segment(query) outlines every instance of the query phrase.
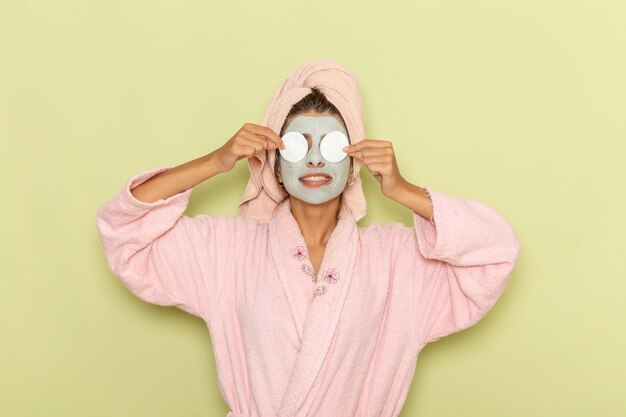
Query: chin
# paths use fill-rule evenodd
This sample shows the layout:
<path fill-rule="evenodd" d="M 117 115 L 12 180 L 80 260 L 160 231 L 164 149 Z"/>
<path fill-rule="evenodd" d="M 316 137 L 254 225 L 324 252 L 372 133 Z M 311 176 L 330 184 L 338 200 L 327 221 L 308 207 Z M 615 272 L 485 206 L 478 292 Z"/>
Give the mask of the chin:
<path fill-rule="evenodd" d="M 289 197 L 297 200 L 303 204 L 312 205 L 314 206 L 326 204 L 333 201 L 333 200 L 337 200 L 341 198 L 343 192 L 338 195 L 330 198 L 324 199 L 324 201 L 312 201 L 307 199 L 301 198 L 295 195 L 289 193 Z"/>

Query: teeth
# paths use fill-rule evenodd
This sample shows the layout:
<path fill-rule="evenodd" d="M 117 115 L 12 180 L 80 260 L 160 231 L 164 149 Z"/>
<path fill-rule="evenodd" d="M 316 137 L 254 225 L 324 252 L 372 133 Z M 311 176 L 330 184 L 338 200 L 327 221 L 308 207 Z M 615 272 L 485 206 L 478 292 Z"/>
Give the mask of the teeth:
<path fill-rule="evenodd" d="M 329 179 L 329 177 L 321 176 L 309 176 L 311 177 L 303 178 L 302 177 L 302 181 L 324 181 Z"/>

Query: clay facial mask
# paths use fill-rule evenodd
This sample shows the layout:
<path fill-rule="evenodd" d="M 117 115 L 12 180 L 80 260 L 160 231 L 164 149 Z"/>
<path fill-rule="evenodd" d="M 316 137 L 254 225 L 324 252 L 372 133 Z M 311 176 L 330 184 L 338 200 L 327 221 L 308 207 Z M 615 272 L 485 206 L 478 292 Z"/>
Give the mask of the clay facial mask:
<path fill-rule="evenodd" d="M 299 199 L 312 204 L 320 204 L 336 197 L 344 190 L 349 175 L 351 158 L 341 149 L 349 144 L 347 131 L 339 121 L 333 116 L 296 116 L 289 124 L 285 130 L 282 138 L 285 144 L 285 149 L 280 151 L 280 168 L 284 186 L 288 193 Z"/>

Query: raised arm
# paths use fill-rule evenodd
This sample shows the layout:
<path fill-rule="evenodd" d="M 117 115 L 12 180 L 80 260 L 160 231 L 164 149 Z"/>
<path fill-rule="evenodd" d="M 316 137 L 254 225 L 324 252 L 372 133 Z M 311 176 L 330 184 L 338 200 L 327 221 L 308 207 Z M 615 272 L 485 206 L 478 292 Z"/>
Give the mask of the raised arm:
<path fill-rule="evenodd" d="M 399 283 L 401 294 L 410 294 L 411 298 L 401 298 L 405 302 L 410 303 L 412 320 L 415 335 L 422 346 L 444 336 L 469 327 L 482 318 L 495 303 L 504 290 L 519 255 L 520 247 L 513 230 L 506 220 L 491 208 L 477 201 L 465 200 L 434 191 L 429 187 L 419 187 L 406 180 L 400 174 L 391 141 L 366 139 L 343 149 L 350 155 L 362 161 L 380 184 L 384 195 L 412 210 L 415 228 L 396 227 L 387 228 L 390 244 L 397 237 L 403 241 L 399 246 L 391 246 L 397 249 L 396 273 L 403 277 Z"/>
<path fill-rule="evenodd" d="M 161 172 L 135 187 L 130 191 L 137 200 L 148 203 L 167 198 L 192 188 L 211 177 L 220 173 L 230 171 L 238 160 L 251 157 L 257 152 L 264 149 L 275 149 L 279 146 L 283 146 L 281 138 L 268 128 L 246 122 L 223 146 L 209 154 L 173 168 Z"/>
<path fill-rule="evenodd" d="M 132 192 L 135 187 L 174 169 L 168 165 L 141 173 L 131 178 L 121 191 L 99 209 L 96 216 L 96 222 L 108 266 L 130 291 L 144 301 L 163 306 L 175 306 L 189 313 L 209 320 L 217 306 L 218 296 L 223 282 L 220 277 L 220 272 L 230 272 L 223 260 L 228 253 L 233 251 L 233 243 L 227 240 L 237 226 L 235 218 L 199 216 L 189 217 L 183 214 L 187 208 L 192 188 L 188 188 L 171 196 L 149 203 L 137 199 Z"/>
<path fill-rule="evenodd" d="M 243 250 L 241 237 L 257 232 L 258 223 L 238 217 L 211 217 L 204 215 L 189 217 L 184 215 L 193 187 L 216 174 L 231 170 L 237 160 L 254 155 L 257 150 L 271 146 L 267 140 L 255 135 L 256 141 L 250 140 L 251 128 L 263 131 L 264 127 L 246 124 L 221 148 L 205 156 L 176 167 L 164 166 L 133 176 L 118 193 L 97 211 L 96 222 L 108 266 L 130 291 L 145 301 L 164 306 L 176 306 L 189 313 L 201 317 L 210 322 L 217 308 L 225 280 L 235 274 L 234 256 L 238 250 Z"/>
<path fill-rule="evenodd" d="M 405 249 L 418 258 L 413 267 L 413 326 L 419 343 L 423 345 L 472 326 L 487 314 L 504 291 L 520 253 L 520 245 L 510 224 L 495 210 L 480 202 L 462 199 L 438 192 L 429 187 L 424 188 L 431 201 L 434 223 L 413 211 L 414 229 L 414 239 L 409 239 Z"/>

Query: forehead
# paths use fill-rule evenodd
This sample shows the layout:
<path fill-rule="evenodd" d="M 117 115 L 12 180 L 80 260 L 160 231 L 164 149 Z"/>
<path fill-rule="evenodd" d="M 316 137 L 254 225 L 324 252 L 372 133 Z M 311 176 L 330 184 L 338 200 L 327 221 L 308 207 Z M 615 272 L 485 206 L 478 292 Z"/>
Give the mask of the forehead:
<path fill-rule="evenodd" d="M 334 116 L 308 116 L 298 115 L 291 120 L 284 132 L 297 131 L 303 133 L 313 133 L 322 134 L 337 130 L 347 134 L 346 130 L 340 122 Z"/>

